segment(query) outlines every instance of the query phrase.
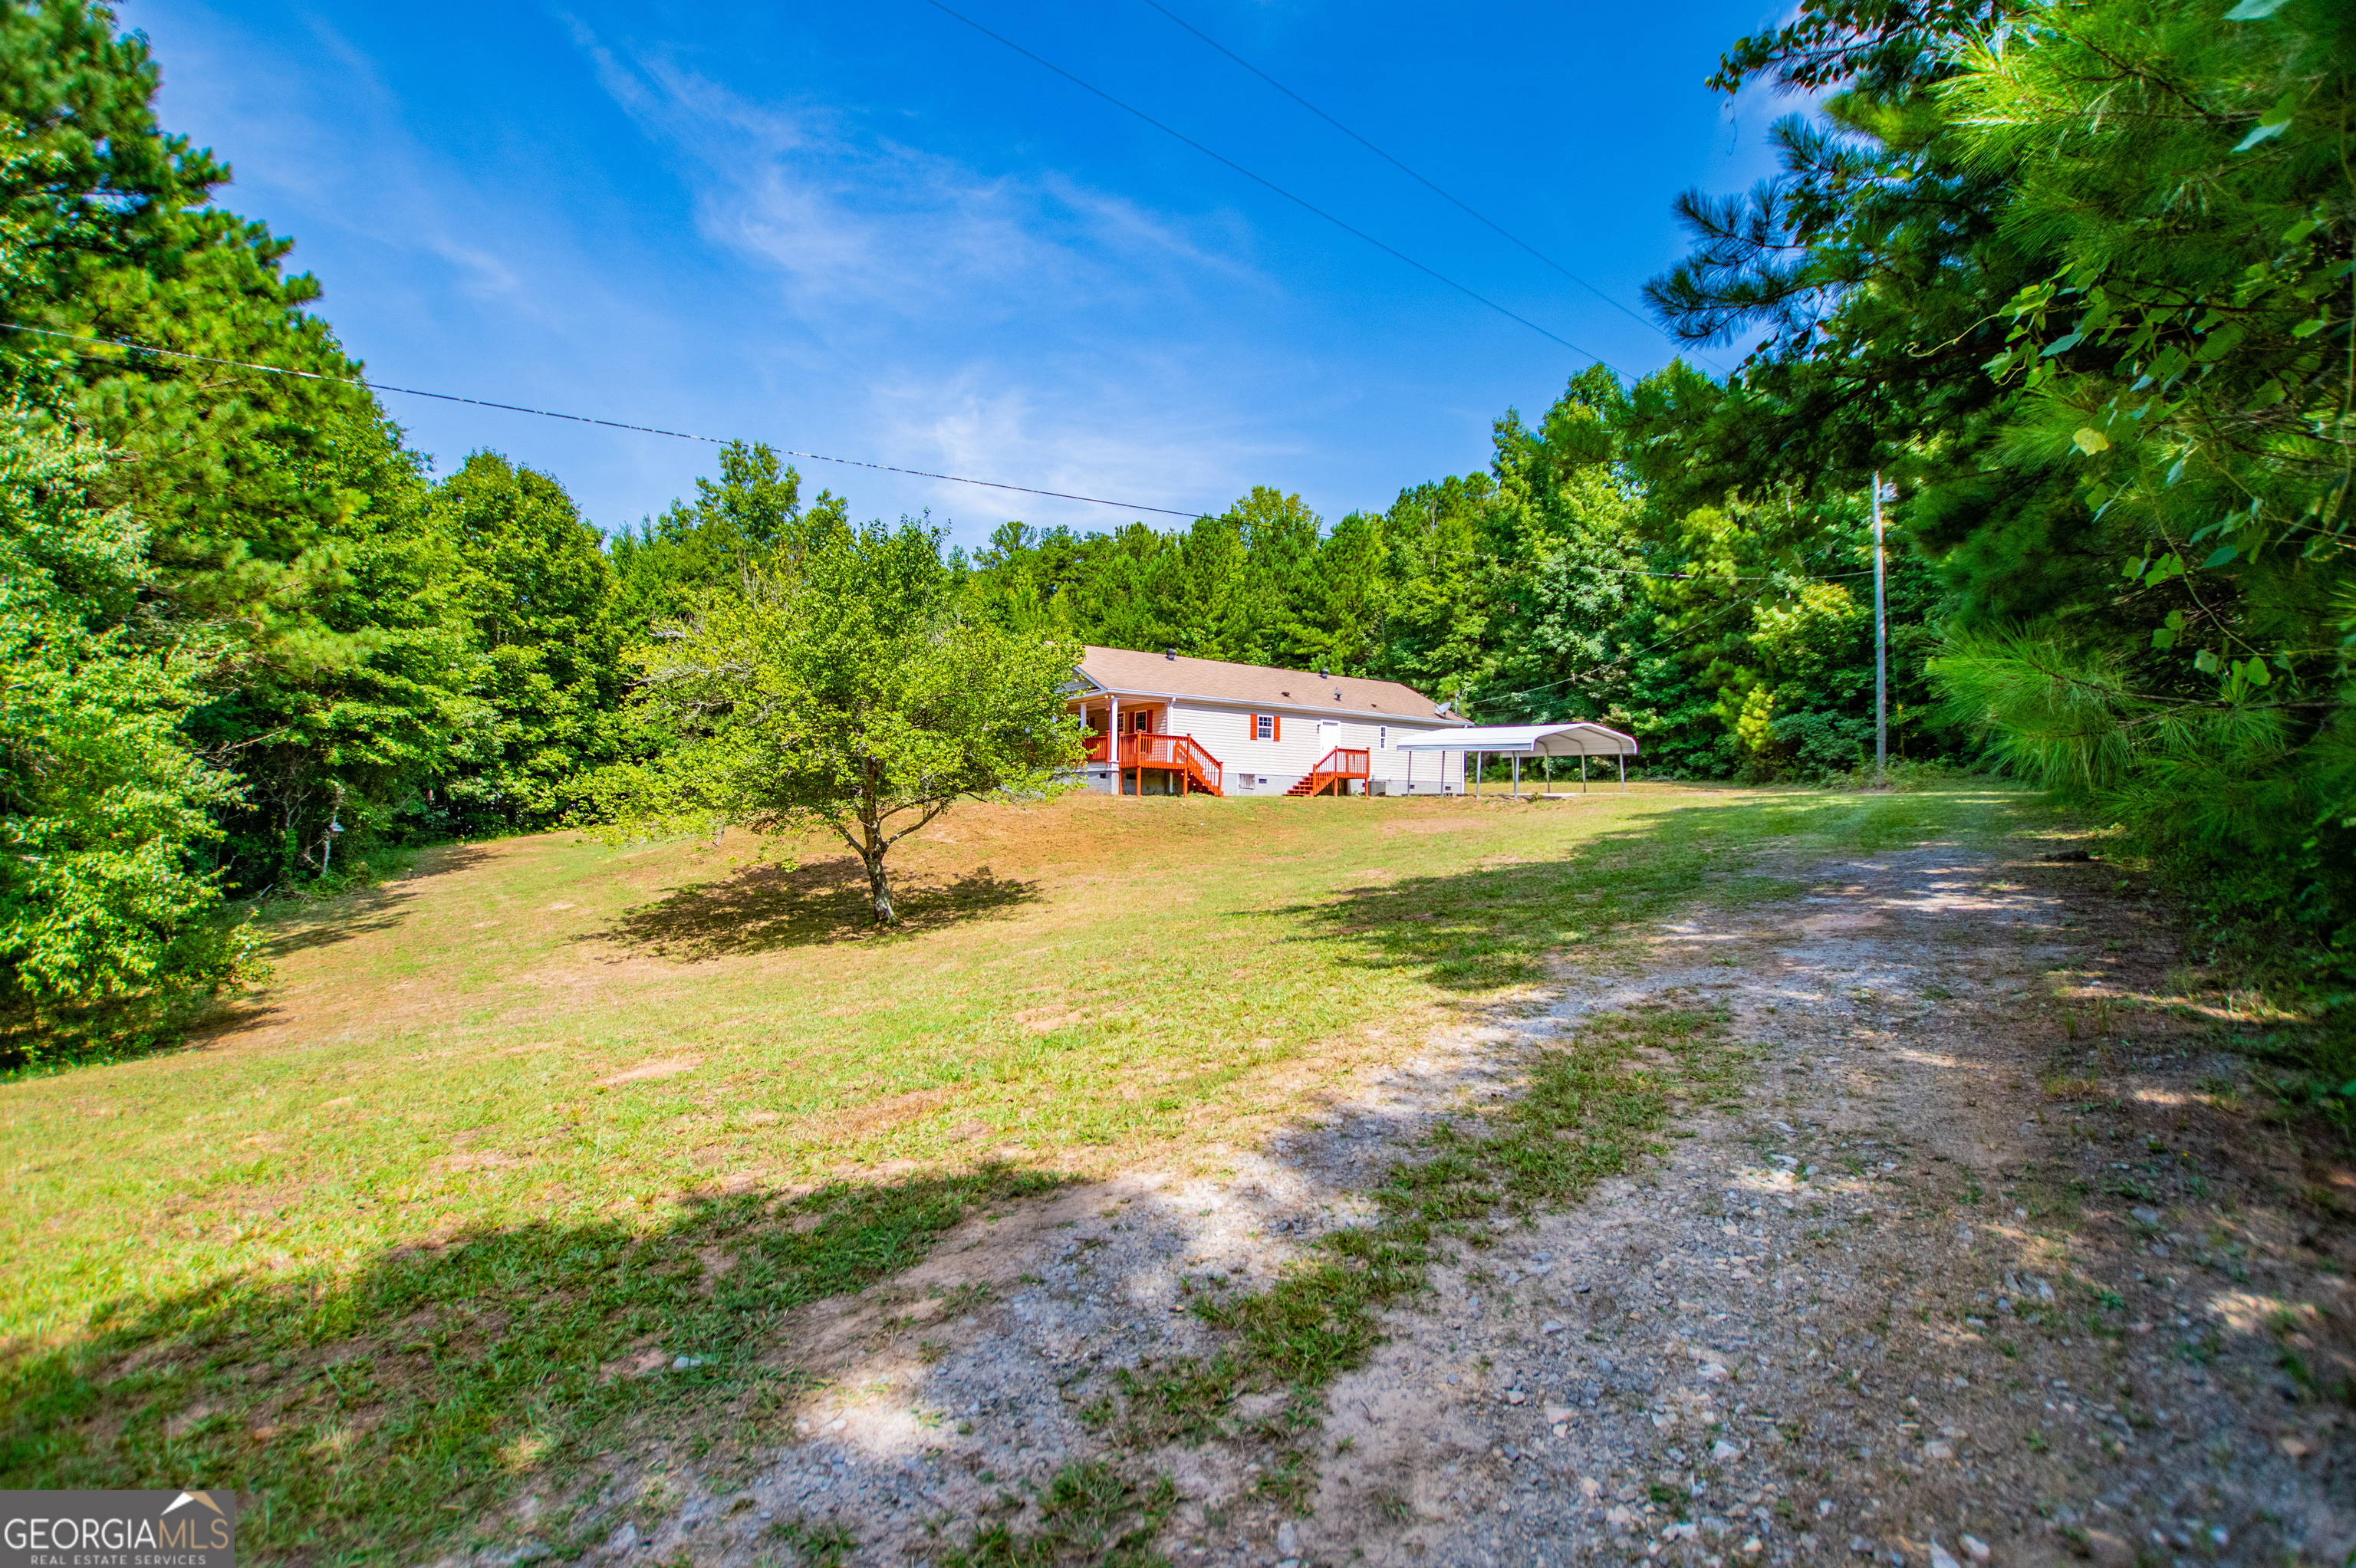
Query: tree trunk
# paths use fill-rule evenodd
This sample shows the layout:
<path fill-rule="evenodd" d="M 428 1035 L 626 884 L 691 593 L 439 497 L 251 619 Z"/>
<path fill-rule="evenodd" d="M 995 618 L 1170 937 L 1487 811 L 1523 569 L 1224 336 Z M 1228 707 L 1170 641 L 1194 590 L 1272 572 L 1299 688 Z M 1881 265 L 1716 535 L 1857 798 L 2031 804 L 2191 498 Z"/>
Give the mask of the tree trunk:
<path fill-rule="evenodd" d="M 897 916 L 893 902 L 885 860 L 888 845 L 881 830 L 879 798 L 873 762 L 870 759 L 865 767 L 866 787 L 862 805 L 862 860 L 868 874 L 875 926 L 885 927 L 896 923 Z"/>

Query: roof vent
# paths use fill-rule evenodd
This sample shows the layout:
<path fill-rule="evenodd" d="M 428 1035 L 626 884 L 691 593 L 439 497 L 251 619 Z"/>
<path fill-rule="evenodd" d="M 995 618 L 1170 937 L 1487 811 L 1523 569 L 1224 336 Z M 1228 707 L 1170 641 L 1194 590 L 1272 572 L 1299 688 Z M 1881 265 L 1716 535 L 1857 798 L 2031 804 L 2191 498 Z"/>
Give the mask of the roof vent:
<path fill-rule="evenodd" d="M 1165 660 L 1174 661 L 1176 656 L 1174 647 L 1165 647 Z"/>
<path fill-rule="evenodd" d="M 1317 672 L 1320 678 L 1330 678 L 1329 672 L 1325 667 L 1320 667 Z"/>

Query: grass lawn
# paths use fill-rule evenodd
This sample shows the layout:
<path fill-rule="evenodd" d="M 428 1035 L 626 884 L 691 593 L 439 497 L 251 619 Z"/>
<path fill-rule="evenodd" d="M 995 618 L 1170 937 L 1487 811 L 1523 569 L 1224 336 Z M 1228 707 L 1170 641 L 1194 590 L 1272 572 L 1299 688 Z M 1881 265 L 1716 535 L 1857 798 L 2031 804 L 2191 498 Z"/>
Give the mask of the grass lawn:
<path fill-rule="evenodd" d="M 10 1171 L 0 1251 L 0 1486 L 233 1486 L 246 1498 L 241 1545 L 266 1558 L 413 1561 L 521 1488 L 562 1494 L 565 1476 L 625 1430 L 660 1421 L 706 1446 L 751 1456 L 797 1375 L 770 1354 L 780 1313 L 898 1271 L 970 1210 L 1116 1168 L 1204 1168 L 1403 1055 L 1450 1009 L 1505 1004 L 1553 964 L 1691 899 L 1783 896 L 1792 886 L 1745 869 L 1770 845 L 1804 855 L 2019 827 L 2034 808 L 1990 788 L 1871 797 L 1649 786 L 1538 805 L 1452 800 L 1067 799 L 1030 806 L 963 806 L 902 847 L 903 932 L 866 933 L 857 863 L 815 841 L 798 866 L 745 840 L 617 850 L 556 835 L 435 852 L 408 879 L 278 921 L 275 976 L 197 1050 L 0 1084 L 0 1150 Z M 675 1356 L 693 1363 L 673 1377 L 627 1375 Z"/>

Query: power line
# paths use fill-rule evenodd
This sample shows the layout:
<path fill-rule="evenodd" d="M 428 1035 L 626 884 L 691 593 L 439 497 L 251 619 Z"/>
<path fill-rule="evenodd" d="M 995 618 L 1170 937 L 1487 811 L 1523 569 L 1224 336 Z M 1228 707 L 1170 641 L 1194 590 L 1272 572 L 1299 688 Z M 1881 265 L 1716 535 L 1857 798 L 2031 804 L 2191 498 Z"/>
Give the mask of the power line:
<path fill-rule="evenodd" d="M 1724 367 L 1692 350 L 1659 326 L 1474 208 L 1312 103 L 1155 0 L 1143 2 L 1166 17 L 1407 176 L 1530 255 L 1675 347 L 1722 370 Z"/>
<path fill-rule="evenodd" d="M 942 0 L 926 0 L 937 9 L 1238 174 L 1453 290 L 1544 336 L 1625 377 L 1627 373 L 1578 345 L 1399 251 L 1104 91 L 944 4 Z"/>
<path fill-rule="evenodd" d="M 76 334 L 0 321 L 0 329 L 18 331 L 84 344 L 101 344 L 167 357 L 248 369 L 302 379 L 357 387 L 489 409 L 719 445 L 730 444 L 738 438 L 724 438 L 380 383 L 359 378 L 336 377 L 316 372 L 166 349 L 130 340 Z M 1131 510 L 1193 518 L 1205 514 L 1141 505 L 793 450 L 778 448 L 781 455 Z"/>
<path fill-rule="evenodd" d="M 1758 576 L 1745 575 L 1720 577 L 1691 572 L 1669 572 L 1649 571 L 1633 569 L 1611 569 L 1580 564 L 1573 569 L 1616 575 L 1633 575 L 1676 580 L 1712 582 L 1742 581 L 1780 581 L 1790 580 L 1807 581 L 1826 581 L 1851 577 L 1872 575 L 1872 569 L 1808 577 L 1799 573 L 1779 573 Z"/>

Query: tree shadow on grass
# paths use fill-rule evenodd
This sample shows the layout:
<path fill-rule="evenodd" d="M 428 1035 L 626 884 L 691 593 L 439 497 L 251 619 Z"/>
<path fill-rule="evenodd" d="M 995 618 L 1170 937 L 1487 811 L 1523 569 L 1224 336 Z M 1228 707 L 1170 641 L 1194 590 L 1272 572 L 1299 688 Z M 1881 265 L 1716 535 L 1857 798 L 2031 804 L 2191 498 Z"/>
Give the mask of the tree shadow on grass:
<path fill-rule="evenodd" d="M 35 1012 L 0 1013 L 0 1082 L 53 1072 L 119 1063 L 220 1039 L 259 1022 L 275 1009 L 253 991 L 232 986 L 221 990 L 168 987 L 110 996 Z M 252 923 L 262 955 L 272 960 L 401 925 L 424 879 L 468 868 L 485 857 L 483 850 L 468 845 L 431 849 L 407 876 L 317 899 L 287 899 L 267 907 Z M 221 917 L 240 919 L 238 904 Z"/>
<path fill-rule="evenodd" d="M 471 868 L 488 857 L 479 846 L 443 846 L 428 852 L 410 871 L 401 877 L 366 884 L 326 898 L 284 900 L 263 907 L 255 923 L 264 934 L 264 953 L 273 959 L 399 926 L 426 880 Z"/>
<path fill-rule="evenodd" d="M 684 885 L 654 902 L 626 911 L 613 926 L 579 940 L 614 942 L 659 956 L 692 962 L 877 936 L 865 871 L 855 857 L 840 856 L 791 866 L 753 866 L 720 880 Z M 901 917 L 892 934 L 923 933 L 1039 901 L 1038 883 L 998 877 L 986 866 L 947 881 L 904 876 L 894 879 L 894 904 Z"/>
<path fill-rule="evenodd" d="M 993 1166 L 872 1186 L 841 1183 L 796 1196 L 754 1191 L 703 1199 L 661 1225 L 528 1223 L 386 1251 L 333 1279 L 238 1272 L 165 1300 L 127 1296 L 101 1306 L 72 1342 L 0 1357 L 0 1488 L 232 1488 L 241 1495 L 240 1549 L 270 1559 L 423 1561 L 492 1527 L 502 1503 L 529 1489 L 552 1504 L 530 1527 L 567 1560 L 616 1525 L 597 1496 L 596 1456 L 648 1431 L 697 1445 L 707 1472 L 758 1463 L 776 1441 L 772 1416 L 807 1381 L 774 1362 L 784 1315 L 811 1301 L 862 1289 L 917 1263 L 967 1215 L 1055 1189 L 1061 1177 Z"/>
<path fill-rule="evenodd" d="M 0 1083 L 134 1061 L 195 1044 L 252 1020 L 267 1011 L 241 994 L 223 996 L 200 988 L 173 988 L 112 997 L 36 1015 L 20 1015 L 0 1021 Z"/>
<path fill-rule="evenodd" d="M 1333 897 L 1265 911 L 1303 924 L 1290 940 L 1336 946 L 1344 965 L 1372 969 L 1413 971 L 1418 978 L 1450 992 L 1479 993 L 1544 979 L 1561 957 L 1701 895 L 1721 902 L 1794 896 L 1802 884 L 1749 871 L 1747 852 L 1790 833 L 1834 825 L 1822 797 L 1796 795 L 1745 806 L 1667 806 L 1640 816 L 1632 827 L 1599 835 L 1545 859 L 1518 860 L 1339 891 Z"/>

